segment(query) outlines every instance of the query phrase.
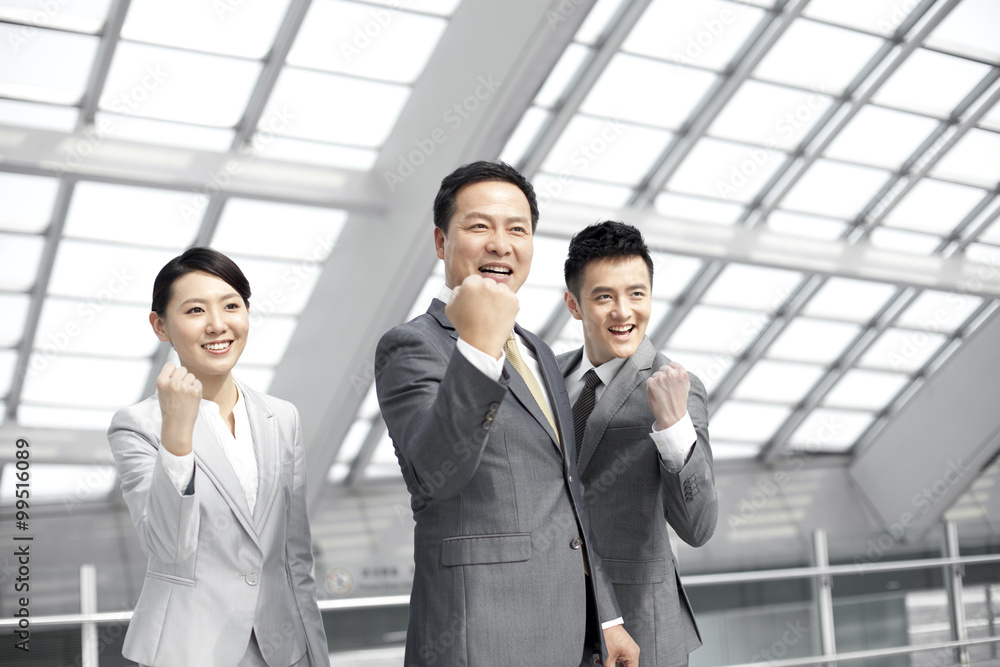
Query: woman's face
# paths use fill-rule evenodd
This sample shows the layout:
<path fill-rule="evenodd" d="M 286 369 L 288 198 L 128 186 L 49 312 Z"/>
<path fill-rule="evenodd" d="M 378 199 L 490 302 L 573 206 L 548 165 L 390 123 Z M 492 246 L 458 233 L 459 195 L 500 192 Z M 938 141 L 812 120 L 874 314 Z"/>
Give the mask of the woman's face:
<path fill-rule="evenodd" d="M 150 314 L 150 321 L 159 339 L 172 343 L 184 367 L 200 379 L 216 376 L 228 376 L 244 350 L 249 328 L 248 311 L 242 298 L 231 285 L 210 274 L 196 271 L 185 274 L 173 283 L 171 299 L 162 318 L 154 312 Z"/>

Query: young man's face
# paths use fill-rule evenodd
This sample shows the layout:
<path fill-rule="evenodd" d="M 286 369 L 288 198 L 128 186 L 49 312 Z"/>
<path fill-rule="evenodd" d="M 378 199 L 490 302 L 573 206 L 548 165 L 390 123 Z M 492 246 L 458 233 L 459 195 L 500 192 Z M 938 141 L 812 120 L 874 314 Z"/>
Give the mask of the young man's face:
<path fill-rule="evenodd" d="M 531 213 L 527 198 L 517 186 L 503 181 L 488 181 L 468 185 L 459 190 L 456 197 L 456 211 L 449 222 L 447 235 L 437 226 L 434 231 L 437 256 L 444 261 L 446 285 L 451 288 L 459 286 L 467 276 L 477 274 L 507 285 L 513 292 L 517 292 L 528 276 L 533 252 L 533 243 Z"/>
<path fill-rule="evenodd" d="M 594 365 L 598 366 L 614 358 L 628 358 L 633 354 L 644 337 L 651 313 L 651 279 L 647 265 L 639 255 L 622 258 L 606 258 L 589 262 L 585 265 L 579 299 L 569 291 L 565 292 L 564 299 L 573 317 L 583 322 L 586 355 Z"/>

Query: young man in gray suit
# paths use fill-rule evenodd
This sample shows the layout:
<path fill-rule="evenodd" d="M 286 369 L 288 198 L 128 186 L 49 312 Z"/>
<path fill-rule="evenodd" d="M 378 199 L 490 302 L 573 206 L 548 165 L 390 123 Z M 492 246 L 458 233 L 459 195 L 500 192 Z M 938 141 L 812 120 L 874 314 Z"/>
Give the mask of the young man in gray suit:
<path fill-rule="evenodd" d="M 626 629 L 640 646 L 644 666 L 687 665 L 689 653 L 702 643 L 679 578 L 666 527 L 668 522 L 685 542 L 696 547 L 705 543 L 715 531 L 718 509 L 708 432 L 706 394 L 702 381 L 657 351 L 644 335 L 650 317 L 653 261 L 638 229 L 622 223 L 608 221 L 589 226 L 572 238 L 565 266 L 565 301 L 572 316 L 583 322 L 584 347 L 558 357 L 573 408 L 578 464 L 597 545 L 623 613 Z"/>
<path fill-rule="evenodd" d="M 515 324 L 517 292 L 529 273 L 538 212 L 532 185 L 505 163 L 478 162 L 462 166 L 444 179 L 434 204 L 434 239 L 438 257 L 444 260 L 446 286 L 423 315 L 384 334 L 376 351 L 376 385 L 378 398 L 411 499 L 415 522 L 413 581 L 404 665 L 482 666 L 524 664 L 571 667 L 590 663 L 596 647 L 606 664 L 638 665 L 638 648 L 625 631 L 611 585 L 593 543 L 572 447 L 573 428 L 568 397 L 552 352 L 544 342 Z"/>

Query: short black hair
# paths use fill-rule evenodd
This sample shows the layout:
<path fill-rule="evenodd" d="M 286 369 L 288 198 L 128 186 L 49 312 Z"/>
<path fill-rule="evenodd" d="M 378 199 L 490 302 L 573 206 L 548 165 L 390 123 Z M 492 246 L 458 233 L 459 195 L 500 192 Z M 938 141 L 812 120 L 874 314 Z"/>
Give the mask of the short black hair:
<path fill-rule="evenodd" d="M 536 230 L 539 214 L 534 189 L 530 182 L 513 167 L 502 161 L 477 161 L 460 166 L 443 179 L 433 205 L 433 213 L 434 225 L 447 235 L 449 222 L 456 210 L 456 198 L 459 191 L 466 186 L 483 182 L 504 182 L 512 184 L 519 188 L 527 199 L 531 213 L 532 233 Z"/>
<path fill-rule="evenodd" d="M 151 309 L 161 317 L 165 316 L 167 306 L 172 296 L 173 284 L 181 277 L 191 272 L 200 271 L 216 277 L 230 285 L 242 298 L 248 309 L 251 292 L 249 282 L 237 264 L 223 253 L 207 247 L 192 247 L 180 255 L 170 260 L 160 271 L 154 280 Z"/>
<path fill-rule="evenodd" d="M 592 261 L 608 258 L 625 258 L 637 256 L 643 259 L 648 268 L 651 288 L 653 277 L 653 262 L 648 248 L 639 230 L 633 226 L 619 221 L 603 221 L 589 226 L 577 233 L 571 240 L 566 261 L 564 265 L 564 272 L 567 288 L 579 300 L 586 265 Z"/>

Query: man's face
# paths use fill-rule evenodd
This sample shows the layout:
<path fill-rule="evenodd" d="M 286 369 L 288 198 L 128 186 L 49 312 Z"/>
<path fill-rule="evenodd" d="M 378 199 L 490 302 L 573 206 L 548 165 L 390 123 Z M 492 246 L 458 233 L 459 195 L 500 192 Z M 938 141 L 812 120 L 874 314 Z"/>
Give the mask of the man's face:
<path fill-rule="evenodd" d="M 633 354 L 644 337 L 651 311 L 651 279 L 647 265 L 640 256 L 606 258 L 589 262 L 584 267 L 579 299 L 569 291 L 565 292 L 564 299 L 573 317 L 583 322 L 586 353 L 593 364 L 598 366 L 614 358 L 628 358 Z"/>
<path fill-rule="evenodd" d="M 449 222 L 447 235 L 435 226 L 434 234 L 437 256 L 444 260 L 446 285 L 452 289 L 461 284 L 467 276 L 477 274 L 507 285 L 513 292 L 517 291 L 527 278 L 530 268 L 533 250 L 533 243 L 530 207 L 525 196 L 517 186 L 506 182 L 488 181 L 465 186 L 457 192 L 455 213 Z"/>

